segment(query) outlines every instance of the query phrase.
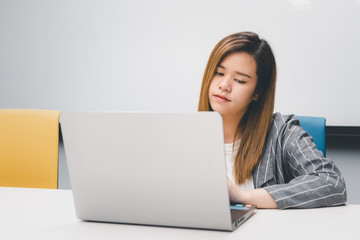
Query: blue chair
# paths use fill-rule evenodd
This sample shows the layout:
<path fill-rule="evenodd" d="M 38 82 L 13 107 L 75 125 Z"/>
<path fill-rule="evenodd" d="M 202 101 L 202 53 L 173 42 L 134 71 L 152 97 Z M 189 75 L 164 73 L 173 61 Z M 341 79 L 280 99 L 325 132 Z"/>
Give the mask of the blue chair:
<path fill-rule="evenodd" d="M 323 117 L 317 117 L 299 116 L 295 116 L 298 118 L 303 129 L 309 133 L 313 138 L 315 143 L 320 151 L 322 151 L 324 156 L 326 157 L 325 130 L 326 123 L 326 119 Z"/>

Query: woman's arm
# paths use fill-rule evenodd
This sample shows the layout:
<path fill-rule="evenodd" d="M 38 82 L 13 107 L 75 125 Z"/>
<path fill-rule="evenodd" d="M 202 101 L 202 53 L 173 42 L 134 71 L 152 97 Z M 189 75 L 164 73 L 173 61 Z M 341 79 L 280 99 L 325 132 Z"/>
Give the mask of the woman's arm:
<path fill-rule="evenodd" d="M 289 208 L 306 208 L 323 207 L 344 204 L 346 201 L 346 191 L 345 182 L 339 170 L 332 161 L 324 157 L 322 153 L 317 148 L 311 136 L 299 126 L 299 121 L 293 116 L 288 116 L 284 118 L 277 118 L 278 122 L 276 122 L 278 127 L 277 138 L 273 137 L 272 141 L 277 143 L 273 150 L 276 154 L 275 158 L 276 168 L 282 168 L 281 173 L 285 180 L 281 181 L 277 180 L 277 184 L 271 183 L 266 183 L 262 186 L 273 198 L 276 202 L 279 209 Z"/>
<path fill-rule="evenodd" d="M 269 144 L 266 150 L 266 158 L 263 158 L 262 162 L 255 172 L 254 184 L 257 189 L 246 191 L 240 191 L 235 184 L 228 180 L 229 193 L 231 201 L 251 204 L 255 204 L 260 208 L 277 208 L 281 209 L 292 208 L 310 208 L 331 206 L 344 204 L 347 198 L 345 182 L 339 170 L 333 162 L 323 156 L 316 146 L 311 136 L 303 130 L 295 116 L 284 116 L 277 114 L 268 140 Z"/>

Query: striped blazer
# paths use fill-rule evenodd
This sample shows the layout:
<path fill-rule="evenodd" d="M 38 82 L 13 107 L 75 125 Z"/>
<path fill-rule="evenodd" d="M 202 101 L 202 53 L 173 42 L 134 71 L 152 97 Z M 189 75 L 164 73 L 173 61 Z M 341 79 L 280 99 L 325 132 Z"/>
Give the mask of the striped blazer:
<path fill-rule="evenodd" d="M 332 161 L 324 157 L 321 151 L 318 150 L 311 136 L 301 127 L 297 118 L 293 115 L 286 116 L 276 112 L 273 116 L 273 121 L 265 144 L 261 163 L 254 168 L 253 173 L 254 188 L 264 188 L 275 200 L 279 209 L 294 208 L 310 208 L 340 205 L 345 203 L 347 198 L 345 182 L 339 170 Z"/>

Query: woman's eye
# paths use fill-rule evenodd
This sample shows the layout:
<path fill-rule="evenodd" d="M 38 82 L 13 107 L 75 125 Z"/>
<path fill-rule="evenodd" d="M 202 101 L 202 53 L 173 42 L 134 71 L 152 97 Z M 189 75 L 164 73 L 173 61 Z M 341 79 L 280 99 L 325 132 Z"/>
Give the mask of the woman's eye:
<path fill-rule="evenodd" d="M 217 72 L 216 70 L 215 74 L 220 76 L 224 76 L 224 74 L 220 72 Z"/>
<path fill-rule="evenodd" d="M 241 84 L 247 83 L 246 82 L 241 80 L 235 79 L 235 81 Z"/>

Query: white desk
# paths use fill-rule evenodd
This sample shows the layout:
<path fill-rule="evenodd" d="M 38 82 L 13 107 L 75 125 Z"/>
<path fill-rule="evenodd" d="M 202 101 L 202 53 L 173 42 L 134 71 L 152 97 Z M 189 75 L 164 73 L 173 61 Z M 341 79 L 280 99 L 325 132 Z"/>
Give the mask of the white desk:
<path fill-rule="evenodd" d="M 204 239 L 208 240 L 217 239 L 324 239 L 353 239 L 359 236 L 360 229 L 360 205 L 351 205 L 338 207 L 303 210 L 260 210 L 234 232 L 226 232 L 160 227 L 141 226 L 121 224 L 96 223 L 79 221 L 76 217 L 71 190 L 55 190 L 11 188 L 0 188 L 0 240 L 15 239 L 59 239 L 63 240 L 82 239 L 124 239 L 128 240 L 135 239 L 154 239 L 158 240 L 165 239 Z"/>

